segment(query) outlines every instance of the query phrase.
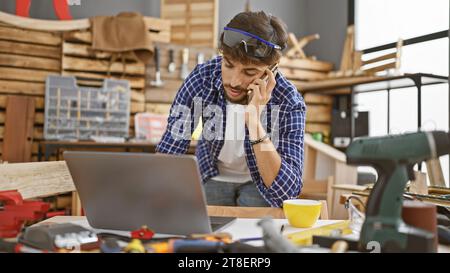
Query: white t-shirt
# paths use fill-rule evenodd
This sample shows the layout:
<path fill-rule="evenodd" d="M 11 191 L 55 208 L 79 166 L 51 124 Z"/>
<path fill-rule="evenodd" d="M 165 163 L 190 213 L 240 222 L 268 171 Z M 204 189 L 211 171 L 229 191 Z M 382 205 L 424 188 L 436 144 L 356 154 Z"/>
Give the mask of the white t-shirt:
<path fill-rule="evenodd" d="M 252 180 L 246 160 L 246 155 L 244 147 L 245 133 L 245 105 L 228 103 L 227 106 L 225 136 L 224 144 L 219 155 L 217 165 L 220 174 L 212 178 L 213 180 L 218 181 L 238 183 L 244 183 Z"/>

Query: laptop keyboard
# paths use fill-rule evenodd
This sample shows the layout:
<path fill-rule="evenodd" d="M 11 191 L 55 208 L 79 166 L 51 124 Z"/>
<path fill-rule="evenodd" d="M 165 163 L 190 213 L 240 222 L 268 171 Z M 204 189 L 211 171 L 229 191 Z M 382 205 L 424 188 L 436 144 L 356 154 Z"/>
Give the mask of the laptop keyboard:
<path fill-rule="evenodd" d="M 232 221 L 236 219 L 236 217 L 225 217 L 215 216 L 211 216 L 210 215 L 209 220 L 210 218 L 211 228 L 213 232 L 218 230 L 232 222 Z"/>

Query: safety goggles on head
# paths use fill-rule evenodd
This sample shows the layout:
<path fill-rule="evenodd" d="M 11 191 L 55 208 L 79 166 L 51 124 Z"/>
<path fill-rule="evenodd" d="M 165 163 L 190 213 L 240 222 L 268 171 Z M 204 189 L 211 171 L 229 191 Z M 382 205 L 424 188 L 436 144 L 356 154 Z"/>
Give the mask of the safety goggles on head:
<path fill-rule="evenodd" d="M 255 35 L 239 29 L 224 27 L 223 38 L 223 43 L 229 47 L 234 48 L 242 45 L 247 55 L 259 58 L 262 58 L 267 56 L 271 53 L 272 49 L 276 49 L 281 50 L 282 48 L 280 46 L 265 40 Z"/>

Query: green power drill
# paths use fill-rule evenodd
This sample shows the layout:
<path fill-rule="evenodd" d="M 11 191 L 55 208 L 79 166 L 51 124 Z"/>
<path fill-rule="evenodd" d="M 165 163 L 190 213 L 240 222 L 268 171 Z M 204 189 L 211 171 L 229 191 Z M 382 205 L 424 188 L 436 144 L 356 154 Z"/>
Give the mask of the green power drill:
<path fill-rule="evenodd" d="M 371 137 L 355 139 L 346 150 L 347 163 L 351 165 L 368 165 L 374 167 L 378 174 L 378 179 L 374 186 L 369 197 L 366 210 L 366 217 L 361 230 L 359 245 L 360 250 L 367 250 L 369 246 L 377 244 L 381 252 L 434 252 L 433 236 L 430 232 L 406 225 L 401 218 L 402 210 L 404 189 L 409 180 L 414 180 L 413 166 L 418 163 L 444 155 L 449 154 L 450 150 L 449 133 L 441 131 L 421 132 L 380 137 Z"/>

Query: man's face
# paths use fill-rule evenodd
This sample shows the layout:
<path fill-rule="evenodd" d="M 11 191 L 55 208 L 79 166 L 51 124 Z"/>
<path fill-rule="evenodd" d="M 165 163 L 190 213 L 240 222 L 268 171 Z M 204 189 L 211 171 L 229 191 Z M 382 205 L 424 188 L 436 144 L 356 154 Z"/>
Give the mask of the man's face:
<path fill-rule="evenodd" d="M 245 65 L 237 61 L 223 55 L 222 66 L 222 77 L 225 94 L 227 100 L 233 103 L 238 103 L 243 104 L 247 103 L 247 89 L 250 84 L 255 80 L 261 77 L 264 73 L 265 69 L 267 69 L 269 65 L 261 64 L 262 65 L 251 64 Z"/>

